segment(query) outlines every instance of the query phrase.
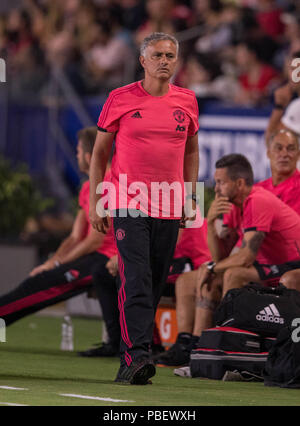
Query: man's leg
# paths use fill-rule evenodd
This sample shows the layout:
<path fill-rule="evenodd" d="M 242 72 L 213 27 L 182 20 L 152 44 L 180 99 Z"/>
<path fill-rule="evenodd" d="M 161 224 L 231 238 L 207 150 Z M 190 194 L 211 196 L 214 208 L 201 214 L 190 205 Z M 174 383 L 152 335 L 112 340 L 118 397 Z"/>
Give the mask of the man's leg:
<path fill-rule="evenodd" d="M 150 266 L 150 221 L 148 217 L 113 217 L 113 225 L 118 251 L 119 279 L 117 280 L 119 289 L 118 292 L 118 303 L 120 316 L 121 338 L 120 350 L 121 356 L 121 366 L 130 366 L 132 362 L 146 356 L 147 358 L 152 336 L 148 337 L 145 332 L 149 327 L 152 322 L 153 318 L 152 285 L 152 274 Z"/>
<path fill-rule="evenodd" d="M 230 268 L 224 273 L 223 278 L 223 287 L 222 296 L 223 298 L 228 291 L 235 288 L 240 288 L 252 281 L 253 282 L 261 282 L 259 274 L 257 270 L 254 266 L 248 268 L 244 267 L 236 267 Z"/>
<path fill-rule="evenodd" d="M 150 252 L 152 276 L 153 312 L 153 318 L 148 331 L 147 332 L 150 339 L 152 337 L 156 310 L 160 299 L 163 293 L 166 283 L 173 257 L 178 236 L 179 226 L 179 220 L 157 219 L 151 219 L 151 245 Z"/>
<path fill-rule="evenodd" d="M 280 283 L 281 283 L 286 287 L 289 289 L 293 289 L 299 291 L 300 291 L 300 269 L 296 269 L 291 271 L 290 271 L 283 274 L 283 275 L 280 279 Z"/>
<path fill-rule="evenodd" d="M 178 333 L 176 341 L 167 352 L 159 355 L 154 358 L 156 363 L 169 366 L 183 366 L 189 364 L 190 353 L 194 345 L 199 338 L 192 335 L 193 332 L 195 316 L 196 285 L 197 271 L 191 271 L 180 275 L 177 279 L 175 284 L 176 304 L 176 310 Z"/>
<path fill-rule="evenodd" d="M 97 253 L 92 253 L 67 264 L 62 265 L 56 268 L 26 279 L 15 289 L 0 298 L 0 317 L 5 320 L 7 326 L 25 316 L 62 301 L 86 291 L 92 285 L 92 268 L 95 263 L 104 261 L 104 257 L 107 263 L 107 257 Z"/>
<path fill-rule="evenodd" d="M 109 339 L 107 343 L 103 343 L 99 346 L 95 346 L 85 351 L 78 352 L 78 355 L 85 357 L 111 357 L 119 354 L 120 340 L 120 329 L 118 303 L 118 295 L 116 278 L 111 275 L 106 267 L 107 260 L 104 262 L 100 262 L 94 265 L 92 269 L 93 285 L 96 292 L 101 309 L 102 310 L 103 320 L 105 324 Z"/>
<path fill-rule="evenodd" d="M 194 324 L 195 318 L 195 309 L 196 291 L 197 275 L 197 271 L 193 271 L 181 274 L 177 279 L 175 284 L 176 304 L 176 312 L 178 333 L 193 333 Z"/>

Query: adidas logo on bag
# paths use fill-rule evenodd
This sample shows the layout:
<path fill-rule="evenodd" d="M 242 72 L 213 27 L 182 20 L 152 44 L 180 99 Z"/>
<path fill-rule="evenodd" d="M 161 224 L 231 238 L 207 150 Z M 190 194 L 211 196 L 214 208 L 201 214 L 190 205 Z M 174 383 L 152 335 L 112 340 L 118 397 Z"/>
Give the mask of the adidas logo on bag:
<path fill-rule="evenodd" d="M 283 324 L 285 320 L 281 317 L 279 312 L 274 304 L 271 304 L 267 306 L 256 315 L 256 319 L 259 321 L 269 322 Z"/>

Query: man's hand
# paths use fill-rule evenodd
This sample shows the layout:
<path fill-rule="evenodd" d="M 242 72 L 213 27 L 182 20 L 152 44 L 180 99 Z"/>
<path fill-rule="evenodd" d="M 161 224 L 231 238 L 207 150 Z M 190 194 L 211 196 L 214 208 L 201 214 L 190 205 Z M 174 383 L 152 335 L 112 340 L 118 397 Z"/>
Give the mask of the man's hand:
<path fill-rule="evenodd" d="M 204 285 L 205 287 L 206 284 L 208 292 L 211 288 L 211 282 L 215 275 L 210 272 L 206 265 L 210 262 L 205 262 L 207 263 L 202 264 L 198 270 L 197 278 L 196 293 L 197 298 L 202 298 L 202 292 Z"/>
<path fill-rule="evenodd" d="M 107 261 L 106 267 L 111 275 L 114 277 L 116 277 L 118 272 L 118 256 L 116 255 L 112 257 L 111 257 L 108 262 Z"/>
<path fill-rule="evenodd" d="M 93 228 L 99 232 L 106 234 L 108 230 L 110 227 L 110 216 L 107 214 L 99 216 L 95 208 L 90 207 L 89 214 L 89 216 L 90 222 Z"/>
<path fill-rule="evenodd" d="M 188 221 L 194 221 L 196 218 L 196 214 L 197 204 L 195 200 L 188 200 L 185 204 L 182 211 L 182 216 L 180 222 L 180 228 L 185 228 L 187 220 Z"/>
<path fill-rule="evenodd" d="M 36 267 L 30 272 L 29 276 L 32 277 L 33 277 L 45 271 L 51 270 L 52 269 L 56 267 L 54 261 L 50 259 L 44 263 Z"/>
<path fill-rule="evenodd" d="M 227 197 L 220 196 L 216 194 L 215 199 L 211 204 L 207 214 L 207 223 L 209 224 L 213 224 L 218 217 L 222 214 L 226 214 L 230 212 L 232 207 L 232 203 L 229 202 Z"/>

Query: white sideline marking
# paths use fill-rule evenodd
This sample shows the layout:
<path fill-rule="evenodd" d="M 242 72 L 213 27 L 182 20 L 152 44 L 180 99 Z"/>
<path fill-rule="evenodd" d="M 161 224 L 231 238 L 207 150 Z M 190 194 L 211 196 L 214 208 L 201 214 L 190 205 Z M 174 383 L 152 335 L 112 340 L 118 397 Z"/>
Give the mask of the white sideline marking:
<path fill-rule="evenodd" d="M 22 404 L 12 403 L 4 402 L 0 402 L 0 405 L 13 406 L 27 406 L 29 405 Z"/>
<path fill-rule="evenodd" d="M 0 386 L 0 389 L 11 390 L 21 390 L 19 391 L 29 390 L 26 388 L 19 388 L 7 386 Z"/>
<path fill-rule="evenodd" d="M 61 396 L 79 398 L 83 399 L 96 400 L 110 402 L 134 402 L 136 401 L 124 400 L 108 398 L 96 397 L 88 396 L 73 394 L 58 394 Z"/>

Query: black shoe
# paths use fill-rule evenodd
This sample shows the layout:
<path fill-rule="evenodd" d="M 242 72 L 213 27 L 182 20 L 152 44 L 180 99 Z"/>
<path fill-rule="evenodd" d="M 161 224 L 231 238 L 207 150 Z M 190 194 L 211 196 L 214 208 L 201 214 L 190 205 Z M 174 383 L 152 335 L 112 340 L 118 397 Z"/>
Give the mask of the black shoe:
<path fill-rule="evenodd" d="M 144 385 L 152 383 L 148 380 L 155 375 L 156 371 L 153 361 L 148 358 L 146 359 L 144 358 L 139 360 L 133 361 L 129 367 L 124 366 L 119 369 L 115 382 L 118 383 L 137 385 Z"/>
<path fill-rule="evenodd" d="M 165 349 L 162 345 L 158 344 L 153 344 L 152 343 L 151 348 L 152 357 L 157 356 L 163 353 L 165 353 Z"/>
<path fill-rule="evenodd" d="M 107 343 L 104 343 L 100 346 L 98 346 L 94 348 L 91 348 L 85 351 L 79 352 L 78 351 L 78 356 L 85 357 L 112 357 L 117 356 L 119 355 L 119 351 L 114 348 L 111 344 Z"/>
<path fill-rule="evenodd" d="M 168 366 L 185 366 L 189 365 L 190 359 L 191 347 L 191 343 L 192 335 L 185 333 L 180 333 L 177 338 L 176 342 L 172 345 L 168 351 L 157 356 L 153 357 L 153 359 L 156 364 L 160 364 Z"/>

